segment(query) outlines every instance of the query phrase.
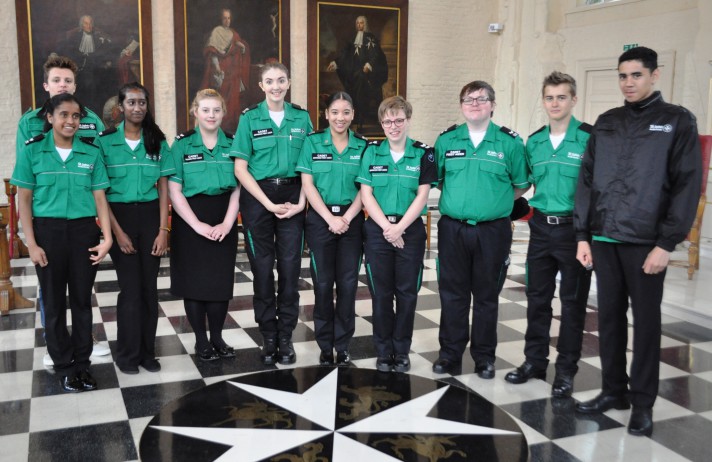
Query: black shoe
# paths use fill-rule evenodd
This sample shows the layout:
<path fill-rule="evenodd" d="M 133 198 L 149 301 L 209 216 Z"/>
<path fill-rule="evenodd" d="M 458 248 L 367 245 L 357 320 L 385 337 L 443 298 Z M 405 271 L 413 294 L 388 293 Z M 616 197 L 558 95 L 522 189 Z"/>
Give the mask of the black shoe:
<path fill-rule="evenodd" d="M 223 346 L 218 346 L 214 344 L 213 343 L 213 347 L 221 359 L 222 358 L 234 358 L 236 355 L 235 349 L 231 347 L 225 344 L 221 345 Z"/>
<path fill-rule="evenodd" d="M 70 376 L 64 376 L 60 377 L 60 386 L 65 392 L 76 393 L 85 391 L 84 385 L 81 379 L 76 375 Z"/>
<path fill-rule="evenodd" d="M 537 368 L 532 364 L 525 361 L 522 365 L 518 367 L 513 371 L 509 372 L 505 377 L 506 381 L 513 384 L 519 384 L 526 383 L 530 379 L 534 378 L 544 380 L 546 379 L 546 370 Z"/>
<path fill-rule="evenodd" d="M 290 339 L 286 337 L 282 337 L 279 342 L 278 351 L 278 362 L 283 365 L 292 364 L 296 362 L 296 354 L 294 350 L 293 345 Z"/>
<path fill-rule="evenodd" d="M 409 371 L 411 366 L 408 354 L 396 354 L 394 361 L 394 371 L 404 373 Z"/>
<path fill-rule="evenodd" d="M 319 357 L 319 365 L 322 366 L 330 366 L 334 364 L 334 356 L 332 351 L 331 350 L 327 351 L 326 350 L 322 350 Z"/>
<path fill-rule="evenodd" d="M 481 361 L 476 363 L 475 368 L 475 372 L 480 378 L 485 379 L 493 379 L 495 375 L 495 370 L 494 363 L 489 361 Z"/>
<path fill-rule="evenodd" d="M 653 429 L 652 408 L 648 408 L 633 406 L 628 427 L 628 433 L 637 436 L 651 436 Z"/>
<path fill-rule="evenodd" d="M 432 370 L 433 372 L 439 374 L 448 374 L 446 373 L 455 374 L 459 374 L 461 371 L 461 363 L 457 362 L 444 358 L 439 358 L 433 363 Z"/>
<path fill-rule="evenodd" d="M 199 360 L 206 362 L 214 361 L 220 358 L 216 350 L 210 345 L 200 351 L 199 352 L 196 345 L 196 355 Z"/>
<path fill-rule="evenodd" d="M 378 357 L 376 363 L 376 367 L 378 371 L 383 372 L 391 372 L 394 365 L 394 362 L 392 356 L 386 357 Z"/>
<path fill-rule="evenodd" d="M 81 380 L 84 391 L 92 391 L 97 389 L 97 382 L 89 372 L 87 368 L 78 374 L 78 378 Z"/>
<path fill-rule="evenodd" d="M 273 365 L 276 363 L 277 347 L 275 338 L 264 338 L 262 350 L 261 355 L 261 360 L 264 365 Z"/>
<path fill-rule="evenodd" d="M 146 370 L 150 372 L 157 372 L 161 370 L 161 366 L 159 361 L 155 358 L 149 358 L 141 361 L 140 366 L 144 368 Z"/>
<path fill-rule="evenodd" d="M 338 366 L 347 366 L 349 365 L 351 360 L 349 352 L 347 350 L 343 350 L 338 352 L 337 351 L 336 362 Z"/>
<path fill-rule="evenodd" d="M 560 373 L 556 375 L 554 381 L 552 385 L 552 397 L 559 398 L 566 398 L 571 397 L 573 390 L 574 379 L 573 375 Z"/>
<path fill-rule="evenodd" d="M 630 403 L 627 395 L 612 395 L 601 393 L 593 399 L 585 402 L 580 402 L 576 404 L 576 411 L 586 414 L 595 414 L 602 413 L 611 409 L 623 410 L 630 408 Z"/>
<path fill-rule="evenodd" d="M 118 369 L 123 373 L 129 375 L 135 375 L 139 373 L 139 371 L 138 366 L 128 365 L 119 365 L 117 364 Z"/>

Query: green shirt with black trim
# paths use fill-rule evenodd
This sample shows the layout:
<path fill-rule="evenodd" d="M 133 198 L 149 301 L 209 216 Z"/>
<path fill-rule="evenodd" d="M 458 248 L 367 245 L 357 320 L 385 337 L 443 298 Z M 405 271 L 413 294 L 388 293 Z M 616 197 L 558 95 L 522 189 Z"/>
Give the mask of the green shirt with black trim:
<path fill-rule="evenodd" d="M 302 151 L 295 171 L 311 175 L 315 186 L 325 204 L 330 205 L 347 205 L 352 203 L 358 192 L 355 180 L 359 172 L 362 155 L 367 145 L 367 141 L 364 137 L 349 130 L 348 146 L 339 154 L 332 141 L 330 129 L 315 132 L 308 135 L 303 145 Z"/>
<path fill-rule="evenodd" d="M 284 117 L 279 127 L 271 119 L 266 101 L 262 102 L 243 111 L 230 153 L 232 157 L 248 161 L 248 171 L 257 182 L 266 178 L 286 178 L 298 176 L 295 169 L 305 139 L 308 133 L 312 132 L 312 125 L 307 111 L 296 105 L 284 102 Z"/>
<path fill-rule="evenodd" d="M 56 149 L 52 129 L 45 134 L 41 134 L 28 140 L 16 163 L 10 183 L 33 191 L 32 212 L 34 217 L 66 219 L 75 219 L 96 216 L 97 212 L 93 191 L 107 189 L 109 182 L 103 159 L 103 155 L 99 147 L 74 135 L 72 150 L 66 161 L 62 160 Z"/>
<path fill-rule="evenodd" d="M 40 134 L 44 133 L 45 118 L 40 117 L 39 113 L 42 109 L 41 107 L 36 109 L 26 111 L 21 118 L 18 125 L 18 129 L 16 137 L 16 155 L 19 155 L 23 150 L 26 141 Z M 79 128 L 76 135 L 91 141 L 97 137 L 99 132 L 103 131 L 105 127 L 99 116 L 87 108 L 85 108 L 86 116 L 81 118 Z"/>
<path fill-rule="evenodd" d="M 415 199 L 420 185 L 428 184 L 433 186 L 437 184 L 437 167 L 433 148 L 421 142 L 407 138 L 404 156 L 397 162 L 393 161 L 388 140 L 378 140 L 370 141 L 362 158 L 360 172 L 355 182 L 371 186 L 373 190 L 373 194 L 379 206 L 385 215 L 394 215 L 403 216 Z M 421 214 L 427 213 L 427 207 L 423 207 Z"/>
<path fill-rule="evenodd" d="M 204 144 L 199 130 L 194 129 L 177 136 L 171 150 L 176 173 L 169 177 L 169 180 L 183 185 L 182 193 L 187 198 L 200 194 L 211 195 L 220 195 L 234 190 L 237 186 L 237 180 L 234 173 L 234 159 L 230 157 L 230 151 L 232 144 L 232 136 L 218 129 L 218 141 L 213 149 L 209 150 Z"/>
<path fill-rule="evenodd" d="M 517 133 L 505 127 L 501 127 L 490 121 L 483 139 L 475 149 L 471 140 L 467 124 L 451 127 L 440 134 L 435 145 L 435 150 L 438 164 L 439 180 L 442 184 L 442 191 L 439 203 L 440 212 L 444 215 L 473 224 L 509 217 L 513 207 L 515 188 L 529 188 L 528 175 L 524 152 L 524 143 Z"/>

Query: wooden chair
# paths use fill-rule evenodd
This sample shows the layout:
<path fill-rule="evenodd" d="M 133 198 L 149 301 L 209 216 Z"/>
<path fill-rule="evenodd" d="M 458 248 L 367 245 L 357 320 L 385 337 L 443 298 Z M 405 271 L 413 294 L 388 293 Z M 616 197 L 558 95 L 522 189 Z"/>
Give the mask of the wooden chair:
<path fill-rule="evenodd" d="M 692 280 L 695 270 L 699 270 L 699 247 L 701 235 L 702 221 L 706 203 L 706 191 L 710 162 L 710 157 L 712 150 L 712 135 L 700 135 L 703 174 L 702 175 L 702 185 L 701 194 L 698 203 L 695 219 L 686 240 L 689 242 L 688 252 L 688 256 L 687 260 L 670 260 L 670 266 L 687 268 L 688 275 L 688 279 Z"/>

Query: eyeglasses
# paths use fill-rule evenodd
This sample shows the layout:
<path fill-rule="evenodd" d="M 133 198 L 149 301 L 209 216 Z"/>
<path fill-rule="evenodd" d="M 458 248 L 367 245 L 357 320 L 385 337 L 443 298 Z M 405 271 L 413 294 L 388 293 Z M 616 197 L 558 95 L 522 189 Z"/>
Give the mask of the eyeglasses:
<path fill-rule="evenodd" d="M 480 105 L 484 104 L 491 100 L 487 97 L 481 96 L 480 97 L 474 98 L 468 97 L 461 100 L 462 104 L 470 106 L 475 104 Z"/>
<path fill-rule="evenodd" d="M 399 119 L 388 120 L 390 119 L 385 119 L 381 121 L 382 126 L 385 128 L 390 128 L 392 125 L 396 127 L 400 127 L 404 125 L 406 119 L 402 118 L 397 118 Z"/>

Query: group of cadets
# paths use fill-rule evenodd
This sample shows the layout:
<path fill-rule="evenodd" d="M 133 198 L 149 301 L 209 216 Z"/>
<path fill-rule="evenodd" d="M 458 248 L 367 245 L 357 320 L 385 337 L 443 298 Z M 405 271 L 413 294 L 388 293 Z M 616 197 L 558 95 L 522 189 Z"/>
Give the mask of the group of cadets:
<path fill-rule="evenodd" d="M 624 235 L 586 228 L 587 221 L 574 231 L 575 196 L 579 182 L 590 189 L 600 174 L 590 166 L 583 180 L 579 180 L 581 163 L 597 154 L 588 141 L 593 127 L 572 117 L 577 87 L 572 76 L 554 71 L 542 83 L 542 101 L 549 123 L 533 133 L 525 144 L 516 132 L 491 122 L 496 104 L 493 86 L 480 80 L 467 83 L 458 95 L 464 123 L 442 131 L 433 148 L 408 136 L 413 106 L 399 95 L 385 99 L 377 111 L 385 139 L 370 142 L 349 128 L 355 116 L 353 99 L 340 91 L 327 100 L 325 129 L 313 133 L 307 111 L 284 100 L 290 84 L 288 69 L 278 62 L 263 65 L 259 83 L 266 100 L 243 111 L 235 136 L 219 128 L 226 111 L 223 99 L 215 90 L 199 90 L 191 108 L 197 126 L 177 137 L 171 148 L 151 115 L 148 90 L 135 82 L 119 89 L 119 105 L 125 119 L 117 128 L 104 131 L 100 120 L 74 97 L 76 68 L 68 58 L 52 57 L 45 66 L 45 88 L 52 96 L 41 109 L 24 115 L 20 123 L 16 166 L 11 182 L 19 187 L 20 215 L 32 262 L 37 266 L 48 351 L 64 391 L 73 392 L 97 389 L 89 370 L 92 348 L 91 291 L 98 263 L 110 252 L 118 277 L 116 365 L 125 374 L 161 370 L 154 353 L 158 303 L 156 283 L 160 257 L 166 254 L 171 230 L 171 293 L 183 298 L 186 314 L 195 335 L 195 354 L 202 362 L 234 357 L 236 352 L 221 337 L 232 293 L 239 209 L 252 274 L 254 315 L 262 337 L 261 361 L 266 365 L 295 363 L 292 335 L 299 315 L 298 283 L 305 235 L 308 245 L 315 300 L 313 318 L 320 365 L 349 365 L 349 344 L 355 330 L 355 302 L 359 271 L 363 260 L 373 308 L 373 337 L 378 371 L 408 372 L 417 295 L 421 285 L 426 234 L 422 221 L 431 187 L 441 188 L 440 202 L 438 275 L 441 309 L 439 357 L 431 367 L 436 374 L 460 373 L 463 353 L 469 342 L 476 373 L 482 379 L 494 378 L 499 294 L 506 278 L 512 235 L 511 215 L 514 203 L 533 185 L 531 232 L 527 257 L 527 324 L 523 363 L 504 378 L 515 385 L 546 376 L 556 277 L 560 274 L 561 315 L 552 396 L 570 398 L 581 352 L 584 318 L 593 265 L 588 241 L 627 242 Z M 581 413 L 628 407 L 626 370 L 616 383 L 607 382 L 608 367 L 604 362 L 604 393 L 594 401 L 578 405 Z M 657 73 L 657 65 L 647 64 L 643 48 L 621 62 L 644 63 L 633 74 Z M 631 421 L 631 434 L 649 434 L 653 425 L 645 412 Z M 68 287 L 73 333 L 67 332 L 65 291 Z M 639 403 L 646 409 L 653 408 L 647 384 Z M 644 271 L 665 274 L 659 264 Z M 169 227 L 169 197 L 173 212 Z M 472 327 L 467 323 L 473 305 Z"/>

